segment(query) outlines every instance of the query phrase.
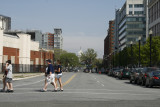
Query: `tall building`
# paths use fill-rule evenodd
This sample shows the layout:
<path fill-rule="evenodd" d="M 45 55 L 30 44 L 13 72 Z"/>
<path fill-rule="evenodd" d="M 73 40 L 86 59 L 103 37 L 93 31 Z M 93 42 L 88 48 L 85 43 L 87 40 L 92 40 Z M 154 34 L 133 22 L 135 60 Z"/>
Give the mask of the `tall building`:
<path fill-rule="evenodd" d="M 54 48 L 58 49 L 62 49 L 63 47 L 63 40 L 62 33 L 62 29 L 60 29 L 56 28 L 55 30 L 54 28 Z"/>
<path fill-rule="evenodd" d="M 152 30 L 153 32 L 153 36 L 160 36 L 160 0 L 149 0 L 149 6 L 148 4 L 149 12 L 149 30 Z"/>
<path fill-rule="evenodd" d="M 117 32 L 115 36 L 116 37 L 118 38 L 117 44 L 119 44 L 119 49 L 122 50 L 126 47 L 130 45 L 131 41 L 134 43 L 136 43 L 137 42 L 139 37 L 141 37 L 141 40 L 143 44 L 146 40 L 146 17 L 145 12 L 146 14 L 144 7 L 144 0 L 126 0 L 126 1 L 122 7 L 122 8 L 117 10 L 116 12 L 115 25 L 116 28 L 115 28 Z M 116 38 L 115 40 L 117 40 Z"/>
<path fill-rule="evenodd" d="M 0 29 L 4 30 L 5 31 L 11 30 L 11 18 L 3 15 L 0 15 Z"/>
<path fill-rule="evenodd" d="M 49 50 L 53 50 L 54 48 L 54 34 L 50 33 L 46 33 L 42 35 L 42 48 Z"/>
<path fill-rule="evenodd" d="M 105 65 L 109 66 L 111 62 L 112 57 L 114 50 L 114 20 L 110 20 L 112 21 L 109 21 L 109 24 L 108 33 L 105 39 L 104 40 L 104 57 L 105 63 L 104 61 Z"/>

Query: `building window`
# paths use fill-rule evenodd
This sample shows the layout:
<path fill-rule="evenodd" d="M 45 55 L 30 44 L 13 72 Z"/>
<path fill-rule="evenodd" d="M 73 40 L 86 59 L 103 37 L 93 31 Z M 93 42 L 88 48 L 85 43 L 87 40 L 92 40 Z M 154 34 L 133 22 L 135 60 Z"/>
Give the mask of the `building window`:
<path fill-rule="evenodd" d="M 145 6 L 142 4 L 134 4 L 135 9 L 136 8 L 141 8 Z"/>
<path fill-rule="evenodd" d="M 141 15 L 145 12 L 141 11 L 135 11 L 134 14 L 136 15 L 140 15 L 141 13 Z"/>
<path fill-rule="evenodd" d="M 131 4 L 129 4 L 129 8 L 133 8 L 133 5 Z"/>
<path fill-rule="evenodd" d="M 129 15 L 132 15 L 132 11 L 129 11 Z"/>

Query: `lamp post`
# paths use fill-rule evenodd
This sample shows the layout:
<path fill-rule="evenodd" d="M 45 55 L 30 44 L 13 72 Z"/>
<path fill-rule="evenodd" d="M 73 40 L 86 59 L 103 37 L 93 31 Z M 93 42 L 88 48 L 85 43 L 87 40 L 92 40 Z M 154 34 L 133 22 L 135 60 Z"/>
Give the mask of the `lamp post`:
<path fill-rule="evenodd" d="M 138 39 L 139 41 L 139 68 L 141 64 L 141 62 L 140 49 L 141 41 L 141 37 L 140 35 Z"/>
<path fill-rule="evenodd" d="M 113 53 L 113 69 L 114 67 L 114 51 Z"/>
<path fill-rule="evenodd" d="M 152 34 L 153 34 L 152 30 L 149 31 L 150 41 L 150 67 L 152 67 L 152 58 L 151 54 L 152 54 L 151 50 L 152 42 Z"/>
<path fill-rule="evenodd" d="M 134 62 L 132 62 L 133 56 L 133 48 L 132 50 L 133 41 L 130 42 L 131 48 L 131 66 L 133 67 L 132 63 Z"/>

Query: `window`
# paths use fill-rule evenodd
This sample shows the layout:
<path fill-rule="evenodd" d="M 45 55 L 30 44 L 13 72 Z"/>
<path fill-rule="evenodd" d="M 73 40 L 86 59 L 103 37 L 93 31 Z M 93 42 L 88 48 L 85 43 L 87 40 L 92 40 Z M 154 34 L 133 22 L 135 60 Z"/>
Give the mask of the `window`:
<path fill-rule="evenodd" d="M 129 15 L 132 15 L 132 11 L 129 11 Z"/>
<path fill-rule="evenodd" d="M 136 8 L 141 8 L 145 6 L 142 4 L 134 4 L 135 9 Z"/>
<path fill-rule="evenodd" d="M 129 4 L 129 8 L 133 8 L 133 5 L 131 4 Z"/>
<path fill-rule="evenodd" d="M 134 14 L 137 15 L 145 13 L 142 11 L 135 11 Z"/>

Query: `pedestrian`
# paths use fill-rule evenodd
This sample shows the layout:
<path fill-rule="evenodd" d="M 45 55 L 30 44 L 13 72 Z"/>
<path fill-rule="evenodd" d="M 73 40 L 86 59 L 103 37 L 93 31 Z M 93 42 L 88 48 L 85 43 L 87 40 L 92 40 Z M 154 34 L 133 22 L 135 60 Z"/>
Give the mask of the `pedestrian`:
<path fill-rule="evenodd" d="M 12 69 L 11 60 L 8 60 L 6 64 L 6 68 L 5 69 L 7 73 L 6 79 L 5 82 L 6 82 L 7 90 L 6 92 L 13 92 L 12 78 Z"/>
<path fill-rule="evenodd" d="M 57 65 L 58 63 L 56 73 L 55 83 L 57 83 L 57 79 L 60 85 L 60 91 L 63 91 L 63 87 L 61 79 L 62 75 L 62 68 L 60 60 L 57 60 Z"/>
<path fill-rule="evenodd" d="M 58 91 L 57 90 L 57 87 L 55 83 L 55 79 L 54 68 L 52 64 L 51 65 L 51 61 L 50 59 L 46 60 L 48 65 L 48 67 L 46 68 L 45 77 L 45 84 L 43 89 L 40 91 L 45 92 L 47 91 L 47 88 L 48 84 L 52 84 L 54 87 L 54 92 Z"/>
<path fill-rule="evenodd" d="M 3 89 L 0 90 L 0 92 L 5 92 L 6 82 L 7 70 L 2 70 L 3 74 L 2 83 L 3 81 Z M 6 62 L 7 64 L 7 61 Z"/>

